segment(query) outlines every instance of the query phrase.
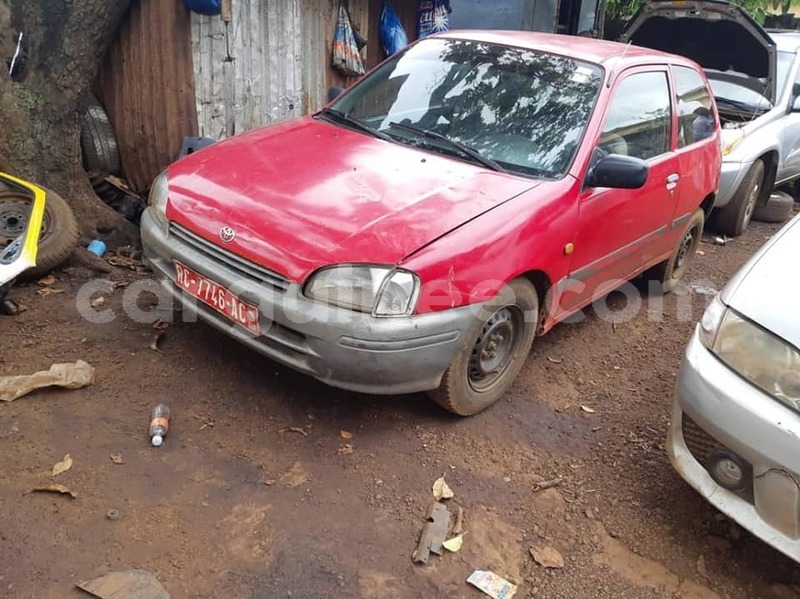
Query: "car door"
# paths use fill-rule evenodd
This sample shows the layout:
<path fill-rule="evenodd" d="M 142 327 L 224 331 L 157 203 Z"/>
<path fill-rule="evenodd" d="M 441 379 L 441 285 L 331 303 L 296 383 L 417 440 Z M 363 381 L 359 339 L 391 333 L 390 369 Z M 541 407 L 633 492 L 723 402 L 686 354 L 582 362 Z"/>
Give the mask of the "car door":
<path fill-rule="evenodd" d="M 673 149 L 674 113 L 667 66 L 630 69 L 617 79 L 595 145 L 600 149 L 587 165 L 586 172 L 599 155 L 620 154 L 641 158 L 647 162 L 649 169 L 648 179 L 641 189 L 583 188 L 579 196 L 579 220 L 573 248 L 570 283 L 561 299 L 561 308 L 570 311 L 619 286 L 622 281 L 632 277 L 646 265 L 669 250 L 665 234 L 675 211 L 677 190 L 680 185 L 677 156 Z"/>
<path fill-rule="evenodd" d="M 676 149 L 681 179 L 676 192 L 677 200 L 676 211 L 671 233 L 671 243 L 675 243 L 682 234 L 684 225 L 688 222 L 694 212 L 709 193 L 709 182 L 715 181 L 719 174 L 719 154 L 720 150 L 718 121 L 715 115 L 711 92 L 706 82 L 697 69 L 684 65 L 671 65 L 677 114 Z"/>
<path fill-rule="evenodd" d="M 783 160 L 779 163 L 776 181 L 780 182 L 797 177 L 800 173 L 800 112 L 794 111 L 795 100 L 800 94 L 792 93 L 789 102 L 787 115 L 781 120 L 780 137 L 780 150 Z M 800 69 L 792 81 L 792 92 L 800 91 Z"/>

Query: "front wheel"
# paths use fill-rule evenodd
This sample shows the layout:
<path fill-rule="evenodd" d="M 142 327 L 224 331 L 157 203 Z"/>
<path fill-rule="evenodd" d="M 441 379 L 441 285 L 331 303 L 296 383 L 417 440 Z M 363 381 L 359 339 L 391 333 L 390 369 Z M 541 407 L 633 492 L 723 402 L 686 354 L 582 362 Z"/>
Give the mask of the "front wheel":
<path fill-rule="evenodd" d="M 765 169 L 764 162 L 759 159 L 753 163 L 741 184 L 727 204 L 714 213 L 714 225 L 719 232 L 733 237 L 741 235 L 747 228 L 757 204 L 762 196 L 762 191 L 765 175 Z"/>
<path fill-rule="evenodd" d="M 522 367 L 533 343 L 539 316 L 539 302 L 536 288 L 526 279 L 516 279 L 504 288 L 497 296 L 480 307 L 481 314 L 465 336 L 465 343 L 453 360 L 444 375 L 440 387 L 428 393 L 433 400 L 447 410 L 461 416 L 468 416 L 476 414 L 497 402 L 512 384 Z"/>

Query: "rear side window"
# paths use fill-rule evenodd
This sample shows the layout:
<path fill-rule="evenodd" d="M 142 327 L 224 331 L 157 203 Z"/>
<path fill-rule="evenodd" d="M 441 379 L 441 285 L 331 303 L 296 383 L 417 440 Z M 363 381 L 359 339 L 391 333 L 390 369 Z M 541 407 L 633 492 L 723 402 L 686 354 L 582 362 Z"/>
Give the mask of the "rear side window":
<path fill-rule="evenodd" d="M 612 98 L 599 144 L 600 148 L 609 153 L 627 155 L 647 160 L 665 153 L 670 149 L 671 102 L 666 71 L 637 72 L 627 76 L 616 90 Z"/>
<path fill-rule="evenodd" d="M 679 122 L 678 137 L 678 147 L 684 147 L 708 138 L 714 134 L 716 125 L 711 106 L 711 99 L 707 88 L 700 74 L 693 69 L 686 67 L 672 66 L 678 105 Z"/>

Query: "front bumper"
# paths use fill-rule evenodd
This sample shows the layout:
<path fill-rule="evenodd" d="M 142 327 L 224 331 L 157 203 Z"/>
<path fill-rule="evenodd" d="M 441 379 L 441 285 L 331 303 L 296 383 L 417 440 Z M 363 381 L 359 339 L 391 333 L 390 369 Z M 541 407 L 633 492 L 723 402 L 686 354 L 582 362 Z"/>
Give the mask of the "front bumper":
<path fill-rule="evenodd" d="M 141 229 L 144 253 L 172 298 L 179 300 L 188 311 L 251 348 L 281 363 L 312 376 L 332 386 L 365 393 L 396 394 L 429 390 L 438 387 L 444 372 L 462 345 L 465 333 L 476 319 L 472 308 L 466 307 L 401 318 L 380 318 L 311 301 L 303 295 L 299 284 L 272 285 L 249 273 L 264 272 L 261 268 L 214 247 L 215 258 L 182 236 L 169 233 L 156 222 L 149 208 L 142 214 Z M 181 290 L 175 283 L 175 259 L 232 291 L 243 300 L 260 308 L 260 334 L 255 336 Z"/>
<path fill-rule="evenodd" d="M 759 538 L 800 563 L 800 415 L 762 392 L 728 368 L 704 347 L 696 331 L 687 348 L 677 381 L 672 419 L 668 435 L 667 449 L 673 466 L 683 478 L 713 505 Z M 728 449 L 753 466 L 749 488 L 742 492 L 732 492 L 716 483 L 706 469 L 703 463 L 712 449 Z"/>
<path fill-rule="evenodd" d="M 720 208 L 728 204 L 740 186 L 745 176 L 752 165 L 752 162 L 727 162 L 723 161 L 721 171 L 718 192 L 715 199 L 714 208 Z"/>

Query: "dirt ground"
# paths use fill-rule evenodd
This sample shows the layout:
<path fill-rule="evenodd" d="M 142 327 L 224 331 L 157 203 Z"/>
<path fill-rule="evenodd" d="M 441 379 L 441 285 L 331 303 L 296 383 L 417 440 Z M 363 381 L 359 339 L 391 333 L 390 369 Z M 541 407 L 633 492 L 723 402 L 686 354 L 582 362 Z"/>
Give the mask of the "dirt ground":
<path fill-rule="evenodd" d="M 49 293 L 35 283 L 14 289 L 13 297 L 29 309 L 18 317 L 2 317 L 1 374 L 22 374 L 81 358 L 96 368 L 96 384 L 84 389 L 43 391 L 0 406 L 0 596 L 18 598 L 84 597 L 74 584 L 115 570 L 137 568 L 153 571 L 174 598 L 330 598 L 483 597 L 465 581 L 473 569 L 490 569 L 522 585 L 517 597 L 578 598 L 800 598 L 800 567 L 721 517 L 671 469 L 663 448 L 672 392 L 682 350 L 708 298 L 696 289 L 663 299 L 663 317 L 657 319 L 659 297 L 647 299 L 636 317 L 615 326 L 590 309 L 581 322 L 560 325 L 538 341 L 518 382 L 504 400 L 481 415 L 463 420 L 444 413 L 421 395 L 382 399 L 337 391 L 264 359 L 203 324 L 176 322 L 166 330 L 158 352 L 150 348 L 155 330 L 122 315 L 123 288 L 102 295 L 117 317 L 107 324 L 92 324 L 79 316 L 75 295 L 93 274 L 78 267 L 57 272 Z M 444 474 L 455 494 L 449 509 L 464 508 L 466 534 L 461 552 L 432 557 L 426 567 L 411 564 L 435 478 Z M 707 238 L 686 279 L 720 286 L 778 227 L 754 223 L 746 235 L 720 247 Z M 173 410 L 172 427 L 161 449 L 151 448 L 146 433 L 151 407 L 162 401 Z M 55 479 L 76 492 L 78 498 L 25 491 L 52 482 L 51 468 L 68 453 L 73 467 Z M 536 545 L 555 548 L 566 561 L 562 569 L 543 569 L 528 553 Z M 104 277 L 112 281 L 137 282 L 147 276 L 118 267 Z M 562 477 L 560 486 L 535 493 L 535 482 Z M 692 318 L 676 318 L 679 301 L 691 304 Z M 619 292 L 608 300 L 615 310 L 626 306 Z M 109 456 L 119 453 L 125 463 L 117 465 Z"/>

